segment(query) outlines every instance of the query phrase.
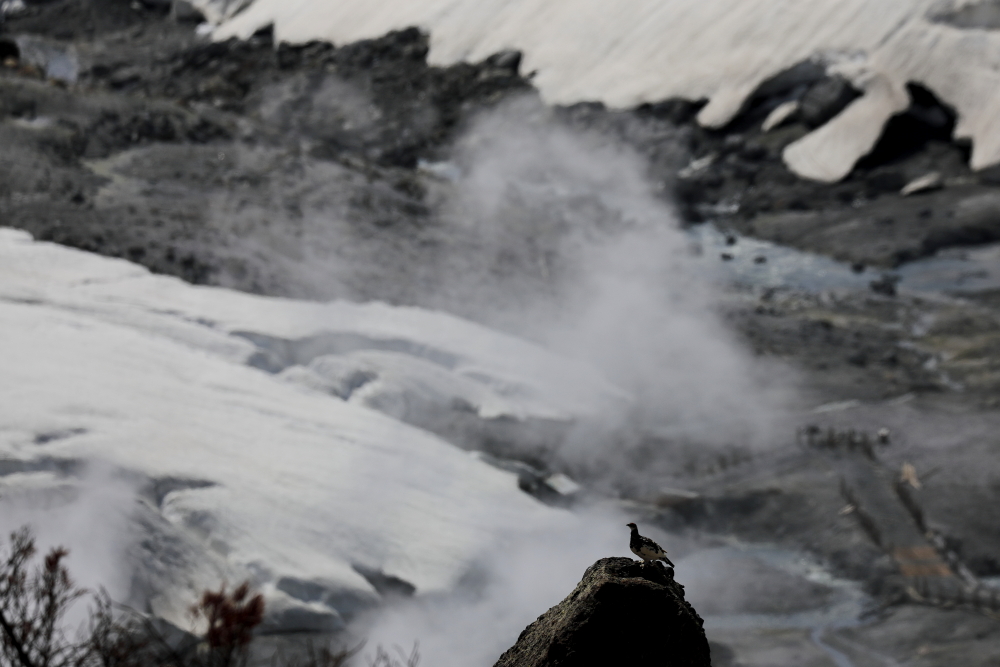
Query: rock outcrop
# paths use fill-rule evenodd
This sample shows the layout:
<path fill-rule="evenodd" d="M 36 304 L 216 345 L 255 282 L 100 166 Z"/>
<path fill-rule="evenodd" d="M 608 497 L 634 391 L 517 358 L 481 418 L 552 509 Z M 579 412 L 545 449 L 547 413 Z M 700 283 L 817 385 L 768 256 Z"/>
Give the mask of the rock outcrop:
<path fill-rule="evenodd" d="M 707 667 L 711 664 L 709 645 L 702 627 L 702 620 L 684 597 L 684 587 L 676 582 L 671 571 L 662 567 L 646 566 L 627 558 L 603 558 L 587 569 L 580 583 L 568 597 L 545 613 L 523 631 L 515 644 L 500 657 L 495 667 L 573 667 L 619 665 Z"/>

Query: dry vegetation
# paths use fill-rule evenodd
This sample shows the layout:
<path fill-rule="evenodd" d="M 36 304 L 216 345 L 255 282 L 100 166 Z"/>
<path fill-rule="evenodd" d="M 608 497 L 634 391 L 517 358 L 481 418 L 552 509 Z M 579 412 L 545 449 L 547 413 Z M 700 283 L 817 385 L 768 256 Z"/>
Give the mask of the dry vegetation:
<path fill-rule="evenodd" d="M 230 592 L 222 585 L 218 591 L 207 590 L 191 609 L 192 620 L 200 622 L 204 629 L 201 635 L 178 633 L 182 638 L 168 637 L 161 621 L 115 603 L 105 591 L 94 594 L 76 586 L 64 562 L 69 552 L 63 547 L 52 548 L 38 564 L 34 537 L 28 528 L 11 533 L 9 549 L 0 553 L 0 667 L 246 667 L 255 630 L 264 618 L 264 598 L 245 582 Z M 309 645 L 295 656 L 271 659 L 275 667 L 344 667 L 362 648 L 342 649 Z M 397 648 L 395 656 L 380 646 L 367 661 L 369 667 L 417 667 L 420 657 L 416 647 L 408 654 Z M 65 616 L 71 605 L 87 595 L 93 599 L 88 621 L 75 638 L 66 635 Z"/>

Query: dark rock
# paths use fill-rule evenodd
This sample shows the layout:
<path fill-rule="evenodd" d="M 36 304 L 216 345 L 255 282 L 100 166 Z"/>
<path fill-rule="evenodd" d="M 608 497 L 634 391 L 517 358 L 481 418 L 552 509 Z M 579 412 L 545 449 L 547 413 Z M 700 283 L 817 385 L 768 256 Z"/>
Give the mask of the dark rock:
<path fill-rule="evenodd" d="M 979 171 L 977 175 L 980 183 L 991 185 L 1000 185 L 1000 163 Z"/>
<path fill-rule="evenodd" d="M 677 98 L 671 98 L 655 103 L 645 103 L 636 108 L 636 113 L 640 115 L 647 115 L 655 118 L 667 120 L 676 126 L 692 122 L 699 111 L 706 104 L 708 100 L 693 101 Z"/>
<path fill-rule="evenodd" d="M 140 12 L 132 8 L 132 3 L 119 0 L 75 0 L 71 2 L 28 2 L 28 11 L 5 15 L 6 31 L 12 34 L 17 33 L 68 39 L 84 34 L 89 35 L 103 34 L 161 19 L 169 8 L 169 0 L 155 8 L 147 8 L 140 5 Z"/>
<path fill-rule="evenodd" d="M 16 61 L 20 59 L 20 49 L 15 41 L 5 38 L 0 38 L 0 64 L 10 60 Z"/>
<path fill-rule="evenodd" d="M 685 599 L 683 586 L 674 581 L 672 572 L 662 567 L 641 565 L 629 558 L 603 558 L 588 569 L 574 591 L 560 603 L 546 612 L 522 632 L 515 645 L 501 656 L 495 667 L 540 667 L 544 666 L 581 667 L 616 665 L 711 666 L 710 648 L 702 627 L 702 619 Z"/>
<path fill-rule="evenodd" d="M 876 196 L 882 193 L 897 192 L 905 186 L 907 181 L 906 176 L 897 170 L 883 168 L 874 171 L 865 178 L 865 182 L 867 187 L 867 191 L 870 196 Z"/>
<path fill-rule="evenodd" d="M 770 152 L 766 146 L 758 142 L 752 141 L 747 141 L 740 152 L 741 157 L 752 162 L 756 162 L 764 159 L 768 157 Z"/>
<path fill-rule="evenodd" d="M 922 193 L 920 197 L 900 197 L 897 193 L 847 207 L 795 212 L 787 202 L 783 211 L 766 212 L 760 209 L 750 221 L 735 220 L 731 223 L 738 231 L 771 241 L 830 256 L 852 264 L 893 268 L 903 263 L 931 255 L 945 247 L 972 246 L 1000 240 L 1000 195 L 994 188 L 970 185 Z M 886 171 L 875 182 L 888 188 L 900 182 L 899 172 Z"/>
<path fill-rule="evenodd" d="M 508 71 L 512 75 L 516 76 L 519 72 L 520 65 L 522 60 L 522 52 L 515 50 L 504 50 L 488 57 L 483 63 L 492 68 Z"/>
<path fill-rule="evenodd" d="M 812 85 L 802 98 L 800 103 L 799 114 L 803 121 L 813 128 L 824 124 L 838 114 L 860 94 L 846 79 L 838 76 L 832 76 L 821 80 Z"/>
<path fill-rule="evenodd" d="M 183 23 L 202 23 L 205 19 L 204 14 L 191 3 L 187 0 L 173 0 L 171 7 L 171 16 L 175 21 Z"/>
<path fill-rule="evenodd" d="M 879 279 L 871 281 L 870 286 L 873 292 L 887 296 L 896 296 L 897 292 L 897 285 L 900 279 L 899 276 L 888 274 L 883 274 Z M 856 361 L 853 356 L 850 362 L 858 365 L 864 365 Z"/>
<path fill-rule="evenodd" d="M 832 185 L 805 181 L 789 171 L 782 161 L 782 150 L 847 105 L 857 93 L 844 80 L 828 76 L 817 63 L 807 62 L 780 74 L 760 86 L 742 113 L 722 130 L 699 129 L 692 119 L 683 129 L 690 131 L 688 145 L 692 160 L 669 183 L 684 221 L 695 223 L 710 220 L 722 228 L 833 257 L 853 264 L 890 268 L 927 256 L 944 247 L 984 244 L 1000 238 L 1000 217 L 985 214 L 1000 179 L 1000 167 L 973 174 L 969 166 L 969 146 L 952 138 L 955 114 L 928 89 L 914 83 L 907 87 L 912 102 L 907 110 L 889 120 L 877 145 L 844 181 Z M 782 126 L 764 132 L 760 125 L 776 104 L 799 99 L 804 109 Z M 934 172 L 948 188 L 921 188 L 919 198 L 900 198 L 905 187 Z M 651 116 L 657 105 L 644 105 L 634 109 L 637 117 Z M 720 202 L 736 202 L 738 206 L 720 206 Z"/>
<path fill-rule="evenodd" d="M 109 76 L 107 80 L 112 88 L 118 89 L 141 80 L 142 76 L 142 72 L 141 68 L 135 67 L 122 67 Z"/>
<path fill-rule="evenodd" d="M 808 60 L 799 63 L 773 76 L 760 84 L 751 99 L 757 101 L 769 98 L 780 98 L 784 99 L 793 96 L 796 90 L 802 90 L 823 80 L 826 74 L 826 67 L 820 61 Z"/>
<path fill-rule="evenodd" d="M 812 86 L 826 77 L 826 67 L 820 61 L 806 60 L 774 75 L 760 84 L 747 100 L 741 113 L 728 124 L 726 134 L 741 133 L 758 128 L 767 115 L 781 104 L 793 100 L 801 99 Z"/>
<path fill-rule="evenodd" d="M 854 353 L 847 358 L 847 362 L 858 367 L 866 367 L 868 363 L 868 356 L 862 349 Z M 895 285 L 893 285 L 892 287 L 894 296 Z"/>
<path fill-rule="evenodd" d="M 916 83 L 908 83 L 907 89 L 911 102 L 909 107 L 903 112 L 895 115 L 887 122 L 880 138 L 870 153 L 857 164 L 860 169 L 868 169 L 910 158 L 924 149 L 930 141 L 951 142 L 957 116 L 955 110 L 947 106 L 930 90 Z"/>

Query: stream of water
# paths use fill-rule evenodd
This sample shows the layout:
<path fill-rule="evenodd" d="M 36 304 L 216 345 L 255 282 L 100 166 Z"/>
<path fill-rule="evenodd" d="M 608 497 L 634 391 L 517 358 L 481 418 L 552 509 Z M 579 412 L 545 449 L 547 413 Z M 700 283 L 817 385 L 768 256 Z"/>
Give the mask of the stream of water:
<path fill-rule="evenodd" d="M 847 264 L 823 256 L 752 238 L 723 233 L 710 222 L 690 227 L 688 231 L 696 247 L 706 259 L 721 262 L 723 276 L 740 285 L 767 288 L 784 288 L 808 292 L 820 292 L 826 290 L 868 290 L 872 282 L 886 275 L 898 277 L 897 289 L 903 293 L 963 296 L 986 291 L 1000 290 L 1000 243 L 970 248 L 955 248 L 943 250 L 934 256 L 908 263 L 892 271 L 865 268 L 859 271 Z"/>

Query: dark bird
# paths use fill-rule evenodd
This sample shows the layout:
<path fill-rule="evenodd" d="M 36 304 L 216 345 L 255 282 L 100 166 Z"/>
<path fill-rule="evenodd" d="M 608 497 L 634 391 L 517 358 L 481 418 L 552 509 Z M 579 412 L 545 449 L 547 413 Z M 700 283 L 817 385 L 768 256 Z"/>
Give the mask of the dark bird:
<path fill-rule="evenodd" d="M 673 569 L 674 565 L 667 557 L 666 551 L 655 542 L 649 538 L 640 535 L 636 523 L 628 523 L 627 525 L 631 530 L 631 536 L 629 545 L 632 552 L 643 560 L 643 566 L 649 562 L 662 560 Z"/>

